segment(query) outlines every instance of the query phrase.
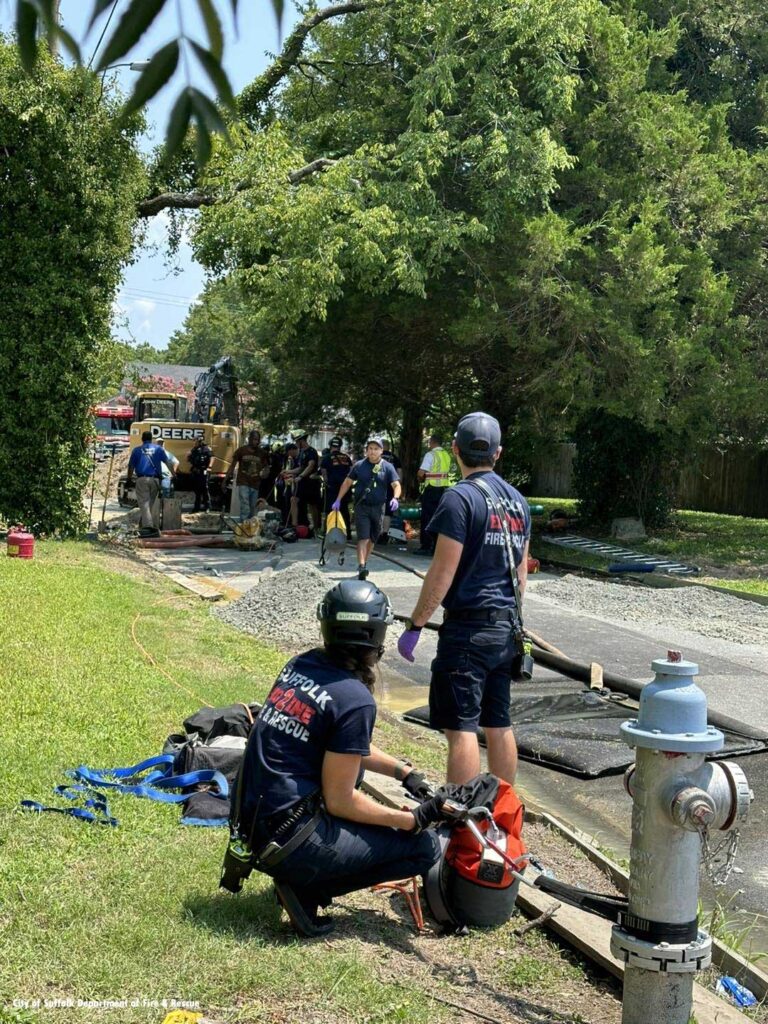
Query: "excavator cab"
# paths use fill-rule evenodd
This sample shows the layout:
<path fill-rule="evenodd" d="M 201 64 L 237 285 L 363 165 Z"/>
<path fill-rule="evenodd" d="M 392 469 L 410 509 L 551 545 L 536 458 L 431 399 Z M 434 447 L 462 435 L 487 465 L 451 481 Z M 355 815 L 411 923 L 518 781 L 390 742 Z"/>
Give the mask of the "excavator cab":
<path fill-rule="evenodd" d="M 134 405 L 134 421 L 141 423 L 153 421 L 183 422 L 187 420 L 187 404 L 186 397 L 180 394 L 152 392 L 139 392 L 136 397 Z"/>

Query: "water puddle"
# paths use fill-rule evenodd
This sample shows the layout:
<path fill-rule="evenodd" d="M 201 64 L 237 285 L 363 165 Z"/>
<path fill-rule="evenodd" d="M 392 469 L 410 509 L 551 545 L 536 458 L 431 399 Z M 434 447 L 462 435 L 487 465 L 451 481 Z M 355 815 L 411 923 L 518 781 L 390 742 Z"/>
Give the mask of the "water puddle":
<path fill-rule="evenodd" d="M 429 685 L 413 682 L 403 677 L 382 669 L 381 682 L 376 688 L 376 700 L 382 708 L 394 714 L 401 714 L 414 708 L 428 703 Z"/>

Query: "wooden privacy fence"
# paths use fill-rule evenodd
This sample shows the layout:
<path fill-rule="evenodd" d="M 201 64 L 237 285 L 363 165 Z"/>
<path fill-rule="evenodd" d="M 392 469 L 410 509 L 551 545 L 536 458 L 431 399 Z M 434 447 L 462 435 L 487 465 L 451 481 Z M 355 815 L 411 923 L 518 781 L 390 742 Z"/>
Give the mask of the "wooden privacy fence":
<path fill-rule="evenodd" d="M 703 450 L 681 471 L 677 494 L 677 506 L 683 508 L 756 517 L 768 517 L 768 451 L 758 451 L 742 449 L 733 449 L 724 451 Z"/>
<path fill-rule="evenodd" d="M 688 465 L 681 470 L 677 489 L 676 504 L 678 508 L 755 517 L 768 517 L 768 452 L 743 449 L 732 449 L 724 451 L 702 450 L 693 454 Z M 537 464 L 534 471 L 531 492 L 539 497 L 573 497 L 572 477 L 576 445 L 562 442 L 553 452 Z"/>

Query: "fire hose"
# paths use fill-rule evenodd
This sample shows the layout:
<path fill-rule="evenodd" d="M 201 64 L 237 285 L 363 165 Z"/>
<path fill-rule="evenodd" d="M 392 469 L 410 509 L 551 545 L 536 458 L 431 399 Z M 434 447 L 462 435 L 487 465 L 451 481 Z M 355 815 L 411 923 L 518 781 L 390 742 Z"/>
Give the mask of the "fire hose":
<path fill-rule="evenodd" d="M 591 665 L 571 658 L 556 647 L 526 627 L 523 632 L 537 649 L 531 653 L 535 663 L 559 672 L 566 676 L 589 684 L 591 679 Z M 740 736 L 768 742 L 768 731 L 752 725 L 745 731 L 745 724 L 727 715 L 710 709 L 708 713 L 708 722 L 720 729 Z M 604 669 L 602 678 L 606 687 L 639 701 L 645 683 Z M 394 564 L 412 573 L 423 580 L 426 575 L 403 561 L 374 550 L 373 554 Z M 426 623 L 424 628 L 437 631 L 439 626 L 433 623 Z M 406 622 L 406 616 L 395 614 L 395 621 Z"/>

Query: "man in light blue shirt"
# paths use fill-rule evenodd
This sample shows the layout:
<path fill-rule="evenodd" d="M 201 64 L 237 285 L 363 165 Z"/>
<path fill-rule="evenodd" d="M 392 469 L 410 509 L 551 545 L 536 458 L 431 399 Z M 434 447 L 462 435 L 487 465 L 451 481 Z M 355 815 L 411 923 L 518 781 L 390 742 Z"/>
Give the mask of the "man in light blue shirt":
<path fill-rule="evenodd" d="M 175 476 L 175 470 L 170 464 L 167 452 L 160 446 L 154 443 L 151 431 L 145 431 L 142 435 L 142 445 L 134 448 L 130 455 L 127 473 L 126 489 L 130 487 L 135 473 L 136 479 L 135 493 L 141 514 L 141 526 L 145 528 L 157 528 L 153 513 L 159 493 L 163 465 L 168 466 L 172 475 Z"/>

